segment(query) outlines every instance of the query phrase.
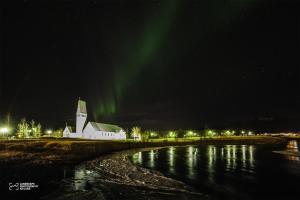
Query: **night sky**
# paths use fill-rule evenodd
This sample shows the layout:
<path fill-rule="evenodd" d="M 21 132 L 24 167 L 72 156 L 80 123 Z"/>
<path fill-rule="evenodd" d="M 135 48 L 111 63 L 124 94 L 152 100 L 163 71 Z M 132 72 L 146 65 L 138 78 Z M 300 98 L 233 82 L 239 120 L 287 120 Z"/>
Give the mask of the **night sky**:
<path fill-rule="evenodd" d="M 144 128 L 159 129 L 191 128 L 200 129 L 204 127 L 217 128 L 235 127 L 262 130 L 300 130 L 300 3 L 296 0 L 129 0 L 96 0 L 92 1 L 52 0 L 26 0 L 22 1 L 12 1 L 1 8 L 1 60 L 0 83 L 0 122 L 4 122 L 8 113 L 14 125 L 23 117 L 41 122 L 44 128 L 49 127 L 55 128 L 64 127 L 65 122 L 74 123 L 78 97 L 87 101 L 88 120 L 106 123 L 115 123 L 127 128 L 136 125 Z"/>

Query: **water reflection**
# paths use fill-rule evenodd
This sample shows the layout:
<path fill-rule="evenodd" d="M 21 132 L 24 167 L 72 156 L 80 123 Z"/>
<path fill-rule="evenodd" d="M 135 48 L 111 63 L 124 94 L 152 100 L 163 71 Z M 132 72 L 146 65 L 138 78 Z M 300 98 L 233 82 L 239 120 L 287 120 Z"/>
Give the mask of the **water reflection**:
<path fill-rule="evenodd" d="M 248 148 L 249 148 L 248 153 L 249 151 L 249 159 L 250 167 L 253 168 L 254 166 L 254 165 L 253 150 L 254 152 L 253 147 L 251 144 Z"/>
<path fill-rule="evenodd" d="M 241 164 L 241 169 L 246 170 L 244 169 L 248 170 L 252 169 L 254 166 L 254 147 L 251 145 L 227 145 L 225 146 L 226 158 L 225 156 L 226 164 L 226 171 L 232 171 L 236 170 L 239 164 L 240 162 Z"/>
<path fill-rule="evenodd" d="M 215 164 L 216 156 L 216 148 L 214 146 L 210 145 L 208 147 L 208 155 L 207 153 L 208 159 L 208 163 L 207 167 L 208 171 L 208 176 L 210 181 L 213 181 L 213 176 Z"/>
<path fill-rule="evenodd" d="M 235 170 L 236 166 L 236 145 L 233 145 L 232 148 L 232 168 L 234 168 Z"/>
<path fill-rule="evenodd" d="M 155 167 L 154 157 L 155 155 L 154 150 L 151 150 L 149 154 L 149 159 L 150 157 L 149 162 L 149 166 L 153 168 L 154 167 Z"/>
<path fill-rule="evenodd" d="M 226 156 L 227 155 L 225 159 L 226 159 L 226 170 L 229 170 L 231 166 L 231 150 L 230 145 L 226 145 L 225 147 L 225 151 L 227 152 Z"/>
<path fill-rule="evenodd" d="M 165 168 L 168 174 L 175 175 L 183 172 L 190 179 L 195 180 L 200 175 L 205 173 L 210 182 L 214 182 L 215 175 L 223 171 L 228 172 L 248 171 L 252 173 L 255 167 L 255 155 L 254 153 L 255 149 L 253 145 L 227 145 L 221 146 L 209 145 L 207 146 L 199 146 L 177 147 L 171 147 L 159 150 L 160 151 L 153 150 L 146 152 L 140 152 L 132 155 L 131 159 L 134 164 L 138 164 L 149 168 L 156 169 Z"/>
<path fill-rule="evenodd" d="M 185 169 L 186 169 L 186 176 L 191 179 L 195 179 L 198 174 L 203 172 L 198 169 L 205 169 L 209 178 L 212 180 L 214 175 L 216 172 L 216 165 L 219 165 L 218 168 L 222 167 L 225 171 L 229 172 L 240 171 L 240 170 L 245 171 L 252 172 L 255 167 L 255 155 L 254 153 L 255 149 L 253 145 L 231 145 L 219 146 L 209 145 L 204 147 L 195 146 L 183 147 L 170 147 L 159 151 L 153 150 L 146 152 L 140 152 L 133 155 L 131 157 L 133 164 L 146 165 L 147 167 L 155 169 L 160 166 L 164 166 L 167 170 L 169 174 L 176 174 Z M 294 147 L 298 145 L 295 143 L 290 144 Z M 184 156 L 177 156 L 182 154 L 184 152 Z M 165 160 L 163 164 L 159 164 L 164 160 Z M 205 152 L 200 155 L 201 151 Z M 184 165 L 180 168 L 179 165 Z M 160 159 L 156 158 L 160 157 Z"/>
<path fill-rule="evenodd" d="M 222 146 L 221 151 L 221 157 L 223 161 L 224 155 L 224 148 Z"/>
<path fill-rule="evenodd" d="M 299 153 L 298 142 L 296 140 L 292 140 L 291 142 L 290 140 L 287 146 L 287 151 L 291 152 L 291 154 L 287 154 L 287 159 L 294 161 L 300 161 L 299 157 Z"/>
<path fill-rule="evenodd" d="M 197 160 L 197 149 L 195 147 L 191 146 L 189 148 L 188 146 L 187 153 L 187 159 L 186 161 L 188 169 L 188 176 L 192 179 L 193 179 L 195 174 L 195 170 L 194 168 L 196 164 Z"/>
<path fill-rule="evenodd" d="M 236 145 L 226 145 L 225 148 L 226 153 L 227 151 L 226 155 L 227 155 L 225 159 L 226 159 L 226 171 L 228 171 L 235 170 L 236 168 L 236 161 L 237 157 L 236 159 L 237 154 Z"/>
<path fill-rule="evenodd" d="M 142 152 L 139 152 L 132 155 L 132 160 L 133 164 L 142 164 L 143 161 L 142 156 Z"/>
<path fill-rule="evenodd" d="M 170 147 L 168 150 L 168 155 L 169 171 L 171 173 L 175 173 L 175 165 L 174 167 L 175 163 L 175 149 L 174 147 Z"/>
<path fill-rule="evenodd" d="M 94 180 L 95 176 L 91 170 L 86 170 L 85 167 L 77 167 L 79 168 L 75 169 L 74 178 L 74 185 L 73 185 L 75 190 L 85 190 L 87 187 L 88 183 L 92 182 Z"/>
<path fill-rule="evenodd" d="M 242 147 L 242 165 L 244 169 L 246 166 L 246 146 L 244 145 L 242 145 L 241 149 Z"/>

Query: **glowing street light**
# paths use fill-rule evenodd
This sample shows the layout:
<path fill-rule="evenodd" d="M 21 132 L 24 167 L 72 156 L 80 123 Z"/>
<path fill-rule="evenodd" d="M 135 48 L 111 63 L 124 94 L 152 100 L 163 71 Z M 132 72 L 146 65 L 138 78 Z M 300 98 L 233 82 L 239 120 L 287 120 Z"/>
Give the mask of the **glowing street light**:
<path fill-rule="evenodd" d="M 207 136 L 211 137 L 216 135 L 216 132 L 215 132 L 211 130 L 210 129 L 207 133 Z"/>
<path fill-rule="evenodd" d="M 1 127 L 0 130 L 0 132 L 4 138 L 4 135 L 7 135 L 10 131 L 11 130 L 7 127 Z"/>
<path fill-rule="evenodd" d="M 157 133 L 155 132 L 151 132 L 150 135 L 152 137 L 157 137 Z"/>
<path fill-rule="evenodd" d="M 186 135 L 188 137 L 190 137 L 194 135 L 193 131 L 188 131 Z"/>
<path fill-rule="evenodd" d="M 52 134 L 52 130 L 47 130 L 46 133 L 48 134 Z"/>
<path fill-rule="evenodd" d="M 9 132 L 9 128 L 7 127 L 1 127 L 0 129 L 0 133 L 5 134 L 7 134 Z"/>

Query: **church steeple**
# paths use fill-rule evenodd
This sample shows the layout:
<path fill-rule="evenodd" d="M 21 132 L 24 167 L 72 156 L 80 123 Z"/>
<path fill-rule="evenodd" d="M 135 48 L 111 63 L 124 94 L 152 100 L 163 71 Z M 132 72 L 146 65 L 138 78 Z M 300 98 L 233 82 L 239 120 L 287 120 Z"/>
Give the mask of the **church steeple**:
<path fill-rule="evenodd" d="M 81 101 L 79 96 L 77 111 L 77 113 L 87 114 L 86 107 L 86 102 L 82 100 Z"/>
<path fill-rule="evenodd" d="M 80 135 L 82 135 L 84 126 L 86 121 L 87 117 L 86 102 L 82 100 L 81 101 L 79 96 L 77 111 L 76 116 L 76 133 Z"/>

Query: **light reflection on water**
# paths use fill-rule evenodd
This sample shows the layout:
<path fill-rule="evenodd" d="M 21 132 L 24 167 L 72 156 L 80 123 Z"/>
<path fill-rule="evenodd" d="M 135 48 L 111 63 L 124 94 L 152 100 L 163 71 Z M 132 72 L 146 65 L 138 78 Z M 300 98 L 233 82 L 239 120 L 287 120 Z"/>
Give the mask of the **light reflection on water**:
<path fill-rule="evenodd" d="M 175 166 L 174 168 L 175 162 L 175 152 L 176 154 L 175 149 L 174 147 L 170 147 L 168 150 L 168 157 L 169 171 L 170 173 L 174 173 L 175 171 Z"/>
<path fill-rule="evenodd" d="M 208 172 L 208 177 L 210 181 L 213 181 L 214 165 L 215 165 L 214 161 L 215 163 L 215 159 L 216 153 L 215 155 L 215 150 L 214 146 L 210 145 L 208 147 L 208 155 L 207 153 L 208 160 L 208 164 L 207 168 Z"/>
<path fill-rule="evenodd" d="M 199 190 L 201 192 L 218 196 L 212 199 L 255 199 L 270 195 L 275 199 L 283 194 L 288 194 L 300 196 L 300 188 L 298 183 L 300 182 L 300 172 L 299 157 L 272 153 L 273 149 L 264 149 L 254 145 L 226 145 L 222 146 L 210 145 L 205 146 L 170 147 L 157 150 L 139 152 L 129 157 L 133 164 L 160 171 L 170 177 L 183 181 Z M 80 168 L 75 170 L 74 179 L 74 186 L 76 190 L 83 190 L 96 176 L 90 171 Z M 291 141 L 287 147 L 287 151 L 299 152 L 299 146 L 297 141 Z M 294 162 L 296 158 L 298 161 Z"/>
<path fill-rule="evenodd" d="M 244 145 L 242 145 L 242 165 L 244 169 L 246 166 L 246 146 Z"/>
<path fill-rule="evenodd" d="M 180 180 L 196 188 L 201 192 L 213 195 L 215 199 L 259 199 L 265 197 L 273 197 L 270 199 L 286 199 L 282 197 L 293 196 L 300 197 L 300 178 L 299 143 L 296 141 L 290 141 L 287 147 L 274 145 L 270 146 L 266 145 L 212 145 L 200 146 L 172 147 L 164 148 L 156 151 L 154 164 L 149 161 L 149 156 L 152 152 L 142 152 L 142 163 L 135 159 L 138 156 L 132 156 L 131 160 L 141 166 L 159 171 L 172 178 Z M 285 154 L 273 153 L 277 150 L 284 150 Z"/>
<path fill-rule="evenodd" d="M 171 147 L 157 151 L 152 150 L 148 152 L 140 152 L 132 155 L 131 159 L 134 164 L 143 165 L 149 168 L 153 168 L 158 167 L 160 160 L 165 160 L 162 167 L 166 168 L 169 174 L 177 174 L 179 170 L 182 172 L 185 168 L 186 176 L 191 179 L 196 179 L 198 174 L 200 173 L 198 169 L 200 164 L 200 168 L 206 168 L 208 174 L 208 178 L 213 182 L 213 177 L 216 170 L 216 165 L 223 166 L 223 170 L 228 172 L 241 171 L 239 170 L 247 171 L 251 173 L 255 167 L 255 147 L 252 145 L 231 145 L 219 146 L 209 145 L 205 147 L 190 146 L 185 148 L 181 147 Z M 178 159 L 177 154 L 181 154 Z M 203 162 L 200 161 L 202 158 Z M 180 170 L 176 169 L 180 168 Z"/>
<path fill-rule="evenodd" d="M 149 164 L 149 166 L 153 168 L 154 166 L 155 168 L 155 163 L 154 158 L 155 160 L 154 156 L 155 156 L 154 150 L 151 150 L 149 154 L 150 159 Z"/>
<path fill-rule="evenodd" d="M 255 145 L 224 145 L 220 146 L 216 145 L 209 145 L 205 146 L 170 147 L 154 151 L 139 152 L 130 157 L 131 161 L 135 164 L 148 168 L 160 171 L 169 176 L 183 181 L 203 190 L 213 193 L 226 193 L 230 192 L 242 199 L 247 199 L 244 194 L 243 190 L 247 184 L 252 185 L 256 185 L 257 167 L 256 163 L 257 155 L 257 150 Z"/>
<path fill-rule="evenodd" d="M 74 179 L 74 186 L 76 190 L 79 190 L 84 189 L 85 185 L 85 183 L 86 182 L 82 181 L 85 176 L 86 176 L 85 171 L 84 169 L 77 169 L 79 170 L 75 170 Z"/>
<path fill-rule="evenodd" d="M 289 151 L 293 153 L 299 154 L 299 151 L 298 144 L 297 140 L 292 140 L 291 142 L 290 140 L 287 146 L 287 151 Z M 286 155 L 287 159 L 294 161 L 300 161 L 300 158 L 298 156 L 292 155 Z"/>
<path fill-rule="evenodd" d="M 188 146 L 187 153 L 187 160 L 188 172 L 188 176 L 191 178 L 193 178 L 195 174 L 195 172 L 194 168 L 196 164 L 197 160 L 197 149 L 192 146 L 190 146 L 189 148 Z"/>
<path fill-rule="evenodd" d="M 249 158 L 250 166 L 252 168 L 254 168 L 254 160 L 253 151 L 253 147 L 251 144 L 249 147 L 249 152 L 248 150 L 249 154 Z"/>
<path fill-rule="evenodd" d="M 85 190 L 88 182 L 93 182 L 97 176 L 95 172 L 90 170 L 87 170 L 85 167 L 81 166 L 79 167 L 77 167 L 74 171 L 74 180 L 73 184 L 74 190 Z"/>
<path fill-rule="evenodd" d="M 132 156 L 133 160 L 132 158 L 133 164 L 139 164 L 143 162 L 142 157 L 142 152 L 137 152 L 139 153 L 136 153 Z"/>

